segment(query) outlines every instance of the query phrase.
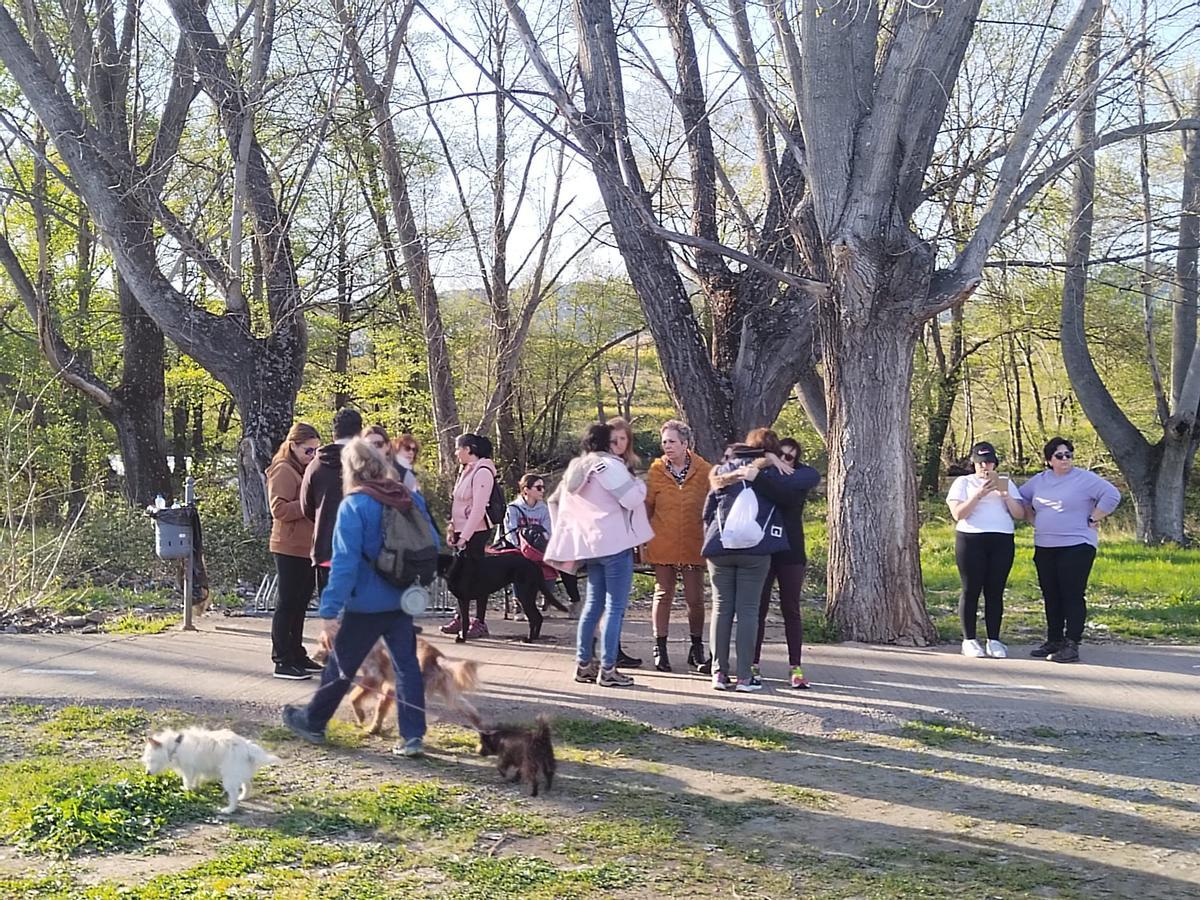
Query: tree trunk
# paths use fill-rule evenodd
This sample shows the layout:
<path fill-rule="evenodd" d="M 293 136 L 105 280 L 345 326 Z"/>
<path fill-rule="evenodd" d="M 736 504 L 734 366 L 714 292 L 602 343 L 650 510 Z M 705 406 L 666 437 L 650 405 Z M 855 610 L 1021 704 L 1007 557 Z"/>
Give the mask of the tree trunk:
<path fill-rule="evenodd" d="M 848 321 L 834 303 L 823 303 L 821 316 L 829 424 L 827 613 L 845 639 L 922 646 L 936 641 L 936 632 L 925 608 L 919 556 L 917 496 L 912 455 L 910 397 L 914 349 L 919 326 L 901 320 Z M 852 306 L 871 308 L 870 298 L 855 298 Z M 886 308 L 896 309 L 889 297 Z"/>

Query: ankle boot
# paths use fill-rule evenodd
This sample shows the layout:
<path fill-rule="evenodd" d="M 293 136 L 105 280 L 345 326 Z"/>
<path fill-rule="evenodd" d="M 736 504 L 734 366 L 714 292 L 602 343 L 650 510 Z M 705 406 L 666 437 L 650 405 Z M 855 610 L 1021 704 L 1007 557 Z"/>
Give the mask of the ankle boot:
<path fill-rule="evenodd" d="M 660 637 L 656 639 L 656 644 L 654 650 L 654 665 L 657 670 L 663 672 L 671 672 L 672 670 L 668 656 L 667 641 L 667 637 Z"/>
<path fill-rule="evenodd" d="M 691 644 L 688 655 L 687 664 L 694 669 L 699 667 L 705 662 L 705 653 L 702 636 L 698 635 L 691 635 Z"/>

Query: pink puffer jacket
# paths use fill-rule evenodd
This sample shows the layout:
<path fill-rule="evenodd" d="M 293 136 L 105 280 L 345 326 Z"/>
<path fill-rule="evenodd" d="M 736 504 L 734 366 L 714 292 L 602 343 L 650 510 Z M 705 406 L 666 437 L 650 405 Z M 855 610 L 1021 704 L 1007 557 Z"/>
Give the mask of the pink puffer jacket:
<path fill-rule="evenodd" d="M 654 536 L 644 506 L 646 485 L 632 476 L 620 459 L 609 454 L 589 453 L 572 460 L 559 487 L 549 500 L 553 527 L 544 558 L 548 564 L 565 571 L 573 571 L 579 561 L 609 556 L 642 544 Z"/>

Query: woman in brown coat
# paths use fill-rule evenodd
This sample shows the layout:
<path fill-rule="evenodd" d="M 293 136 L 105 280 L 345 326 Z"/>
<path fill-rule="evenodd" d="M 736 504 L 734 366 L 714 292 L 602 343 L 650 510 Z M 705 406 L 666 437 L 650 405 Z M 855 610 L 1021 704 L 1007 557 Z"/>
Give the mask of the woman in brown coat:
<path fill-rule="evenodd" d="M 700 554 L 704 535 L 703 514 L 711 465 L 691 449 L 692 435 L 691 428 L 679 420 L 669 420 L 660 429 L 663 456 L 653 461 L 648 471 L 646 508 L 655 537 L 647 543 L 643 552 L 643 560 L 655 566 L 656 584 L 652 612 L 655 641 L 654 662 L 659 671 L 671 671 L 667 647 L 669 620 L 678 578 L 682 578 L 691 642 L 688 665 L 698 669 L 706 661 L 703 641 L 705 613 L 703 592 L 704 561 Z"/>
<path fill-rule="evenodd" d="M 272 657 L 275 664 L 274 678 L 301 680 L 324 668 L 309 659 L 302 642 L 305 613 L 315 585 L 315 574 L 311 557 L 314 524 L 301 511 L 300 490 L 304 472 L 320 444 L 319 434 L 313 426 L 299 422 L 294 424 L 267 470 L 268 498 L 273 521 L 269 545 L 277 566 L 277 598 L 272 624 Z"/>

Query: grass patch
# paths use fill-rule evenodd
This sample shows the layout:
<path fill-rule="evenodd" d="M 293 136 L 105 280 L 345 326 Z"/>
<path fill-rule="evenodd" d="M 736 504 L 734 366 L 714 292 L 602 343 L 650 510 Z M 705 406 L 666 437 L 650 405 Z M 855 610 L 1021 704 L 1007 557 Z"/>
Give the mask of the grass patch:
<path fill-rule="evenodd" d="M 561 868 L 542 858 L 509 856 L 501 857 L 476 856 L 465 859 L 449 859 L 438 862 L 438 868 L 461 885 L 450 896 L 464 900 L 490 900 L 498 897 L 559 898 L 582 897 L 597 891 L 612 891 L 634 885 L 638 879 L 637 871 L 625 864 L 610 862 L 573 868 Z"/>
<path fill-rule="evenodd" d="M 18 702 L 0 703 L 0 721 L 17 724 L 33 724 L 43 721 L 47 715 L 45 706 Z"/>
<path fill-rule="evenodd" d="M 144 710 L 132 707 L 121 707 L 109 709 L 97 706 L 69 706 L 62 709 L 51 719 L 42 726 L 43 733 L 50 737 L 67 740 L 93 734 L 105 736 L 146 732 L 150 721 Z"/>
<path fill-rule="evenodd" d="M 556 740 L 562 743 L 579 747 L 590 747 L 611 744 L 618 744 L 634 741 L 653 732 L 653 728 L 647 724 L 615 719 L 588 719 L 563 717 L 553 719 L 553 733 Z"/>
<path fill-rule="evenodd" d="M 699 740 L 723 742 L 758 750 L 788 750 L 793 742 L 793 735 L 774 729 L 746 724 L 713 716 L 704 716 L 691 725 L 681 729 L 680 733 L 687 737 Z"/>
<path fill-rule="evenodd" d="M 1118 532 L 1102 533 L 1098 554 L 1089 580 L 1087 637 L 1184 643 L 1200 642 L 1200 584 L 1194 576 L 1195 551 L 1176 547 L 1148 547 Z M 924 525 L 921 530 L 921 560 L 928 607 L 942 640 L 952 642 L 961 639 L 956 607 L 960 584 L 955 559 L 953 526 L 941 521 Z M 1044 611 L 1033 561 L 1032 529 L 1022 526 L 1016 532 L 1016 559 L 1005 590 L 1004 639 L 1018 644 L 1044 637 Z"/>
<path fill-rule="evenodd" d="M 285 835 L 333 835 L 353 832 L 378 834 L 401 838 L 428 837 L 474 839 L 480 831 L 500 829 L 527 836 L 547 833 L 551 829 L 546 820 L 536 814 L 498 810 L 464 790 L 430 781 L 387 783 L 374 790 L 339 792 L 303 798 L 290 805 L 275 827 Z"/>
<path fill-rule="evenodd" d="M 479 736 L 477 732 L 464 727 L 447 723 L 438 723 L 429 727 L 426 737 L 427 746 L 444 751 L 452 751 L 465 750 L 473 753 L 477 751 L 479 744 Z"/>
<path fill-rule="evenodd" d="M 833 808 L 836 804 L 835 798 L 829 794 L 815 789 L 787 784 L 776 783 L 771 786 L 771 792 L 778 800 L 787 805 L 805 807 L 810 809 L 825 810 Z"/>
<path fill-rule="evenodd" d="M 0 765 L 0 838 L 25 850 L 50 856 L 69 856 L 84 851 L 103 851 L 137 846 L 156 837 L 163 829 L 175 823 L 202 818 L 213 812 L 215 793 L 210 797 L 182 791 L 175 776 L 152 777 L 111 763 L 64 764 L 55 759 L 43 758 Z"/>
<path fill-rule="evenodd" d="M 900 730 L 901 736 L 929 747 L 943 747 L 959 741 L 967 741 L 979 743 L 990 742 L 993 736 L 972 725 L 939 719 L 907 721 Z"/>
<path fill-rule="evenodd" d="M 673 818 L 661 815 L 646 819 L 621 817 L 603 816 L 582 821 L 572 832 L 572 838 L 592 848 L 614 851 L 624 854 L 648 855 L 665 853 L 678 848 L 679 822 Z"/>
<path fill-rule="evenodd" d="M 160 634 L 178 625 L 182 619 L 182 614 L 169 614 L 161 616 L 141 616 L 130 612 L 113 619 L 106 621 L 102 627 L 104 632 L 111 634 L 136 635 L 155 635 Z"/>

